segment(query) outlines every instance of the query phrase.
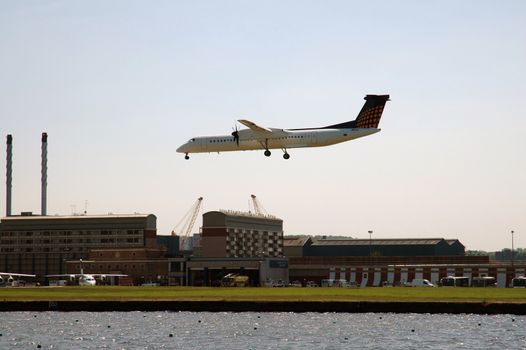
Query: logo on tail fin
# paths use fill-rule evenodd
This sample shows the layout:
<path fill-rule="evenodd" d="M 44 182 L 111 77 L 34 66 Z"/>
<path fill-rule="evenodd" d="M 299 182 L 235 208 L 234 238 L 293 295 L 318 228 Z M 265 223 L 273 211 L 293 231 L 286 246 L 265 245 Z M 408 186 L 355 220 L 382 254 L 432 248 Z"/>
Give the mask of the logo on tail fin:
<path fill-rule="evenodd" d="M 384 107 L 386 103 L 389 99 L 389 95 L 368 95 L 364 98 L 366 102 L 363 107 L 355 121 L 357 128 L 377 128 L 379 124 L 383 111 Z"/>

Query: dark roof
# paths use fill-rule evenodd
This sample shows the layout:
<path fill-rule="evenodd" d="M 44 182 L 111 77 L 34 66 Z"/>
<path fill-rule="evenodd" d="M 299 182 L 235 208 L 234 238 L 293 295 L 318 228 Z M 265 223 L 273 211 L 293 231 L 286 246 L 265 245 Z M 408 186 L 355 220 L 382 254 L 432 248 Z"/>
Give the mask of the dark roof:
<path fill-rule="evenodd" d="M 457 243 L 463 246 L 465 246 L 457 239 L 447 239 L 445 240 L 450 246 Z"/>
<path fill-rule="evenodd" d="M 300 247 L 304 246 L 310 238 L 310 237 L 290 237 L 285 236 L 283 239 L 283 246 L 286 247 L 294 247 L 292 246 Z"/>
<path fill-rule="evenodd" d="M 366 246 L 370 244 L 373 245 L 435 245 L 439 243 L 445 239 L 441 238 L 427 238 L 423 239 L 411 238 L 405 239 L 341 239 L 325 239 L 315 240 L 312 245 L 315 246 L 347 246 L 345 245 L 354 246 Z"/>

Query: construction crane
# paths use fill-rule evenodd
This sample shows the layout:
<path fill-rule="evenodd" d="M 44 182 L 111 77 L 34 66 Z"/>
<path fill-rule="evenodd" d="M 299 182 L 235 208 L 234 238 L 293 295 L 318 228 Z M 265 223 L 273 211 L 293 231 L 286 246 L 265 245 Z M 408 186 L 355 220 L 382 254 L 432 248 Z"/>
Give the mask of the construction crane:
<path fill-rule="evenodd" d="M 255 214 L 258 215 L 268 216 L 268 213 L 260 202 L 253 193 L 252 195 L 251 193 L 252 205 Z M 249 207 L 250 209 L 250 205 L 249 203 Z"/>
<path fill-rule="evenodd" d="M 181 250 L 190 250 L 190 244 L 189 237 L 194 225 L 201 208 L 203 197 L 199 197 L 194 203 L 190 209 L 175 227 L 171 232 L 172 236 L 180 236 L 180 243 L 179 245 Z"/>

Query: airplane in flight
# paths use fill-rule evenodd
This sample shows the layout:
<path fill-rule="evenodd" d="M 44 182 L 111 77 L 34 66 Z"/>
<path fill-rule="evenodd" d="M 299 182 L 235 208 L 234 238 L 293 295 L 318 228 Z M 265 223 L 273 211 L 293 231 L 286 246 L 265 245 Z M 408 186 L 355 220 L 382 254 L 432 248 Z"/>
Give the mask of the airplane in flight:
<path fill-rule="evenodd" d="M 36 275 L 26 274 L 12 273 L 6 272 L 0 272 L 0 285 L 5 285 L 3 284 L 10 285 L 14 285 L 19 281 L 14 278 L 25 277 L 31 277 L 35 279 Z"/>
<path fill-rule="evenodd" d="M 366 101 L 355 120 L 318 128 L 286 129 L 268 128 L 260 126 L 248 120 L 242 119 L 237 121 L 249 129 L 236 130 L 229 135 L 194 137 L 178 148 L 177 152 L 185 154 L 185 159 L 189 160 L 189 154 L 196 153 L 256 150 L 264 150 L 264 155 L 268 157 L 271 155 L 271 149 L 280 149 L 284 152 L 283 158 L 289 160 L 290 156 L 287 150 L 291 148 L 310 147 L 319 147 L 331 145 L 370 135 L 381 131 L 378 127 L 386 102 L 389 101 L 389 95 L 366 95 L 364 99 Z"/>
<path fill-rule="evenodd" d="M 66 277 L 73 281 L 77 278 L 79 286 L 96 286 L 96 278 L 103 280 L 109 277 L 126 277 L 129 275 L 121 274 L 85 274 L 83 268 L 83 263 L 90 262 L 94 261 L 84 261 L 81 259 L 79 260 L 80 266 L 80 274 L 65 274 L 49 275 L 45 275 L 45 277 Z"/>

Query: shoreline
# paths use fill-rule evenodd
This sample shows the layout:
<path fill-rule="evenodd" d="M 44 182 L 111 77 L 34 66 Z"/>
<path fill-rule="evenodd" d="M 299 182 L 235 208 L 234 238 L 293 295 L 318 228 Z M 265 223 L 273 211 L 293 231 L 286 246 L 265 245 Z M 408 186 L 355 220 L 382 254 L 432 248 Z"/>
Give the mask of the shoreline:
<path fill-rule="evenodd" d="M 49 311 L 70 312 L 119 312 L 142 311 L 146 312 L 161 311 L 180 312 L 178 311 L 201 312 L 314 312 L 323 313 L 327 312 L 344 313 L 407 313 L 452 314 L 503 314 L 526 315 L 526 303 L 492 302 L 416 302 L 366 301 L 330 301 L 326 302 L 320 301 L 188 301 L 168 301 L 164 300 L 152 301 L 43 301 L 1 301 L 0 306 L 0 312 L 32 311 L 41 312 Z"/>

